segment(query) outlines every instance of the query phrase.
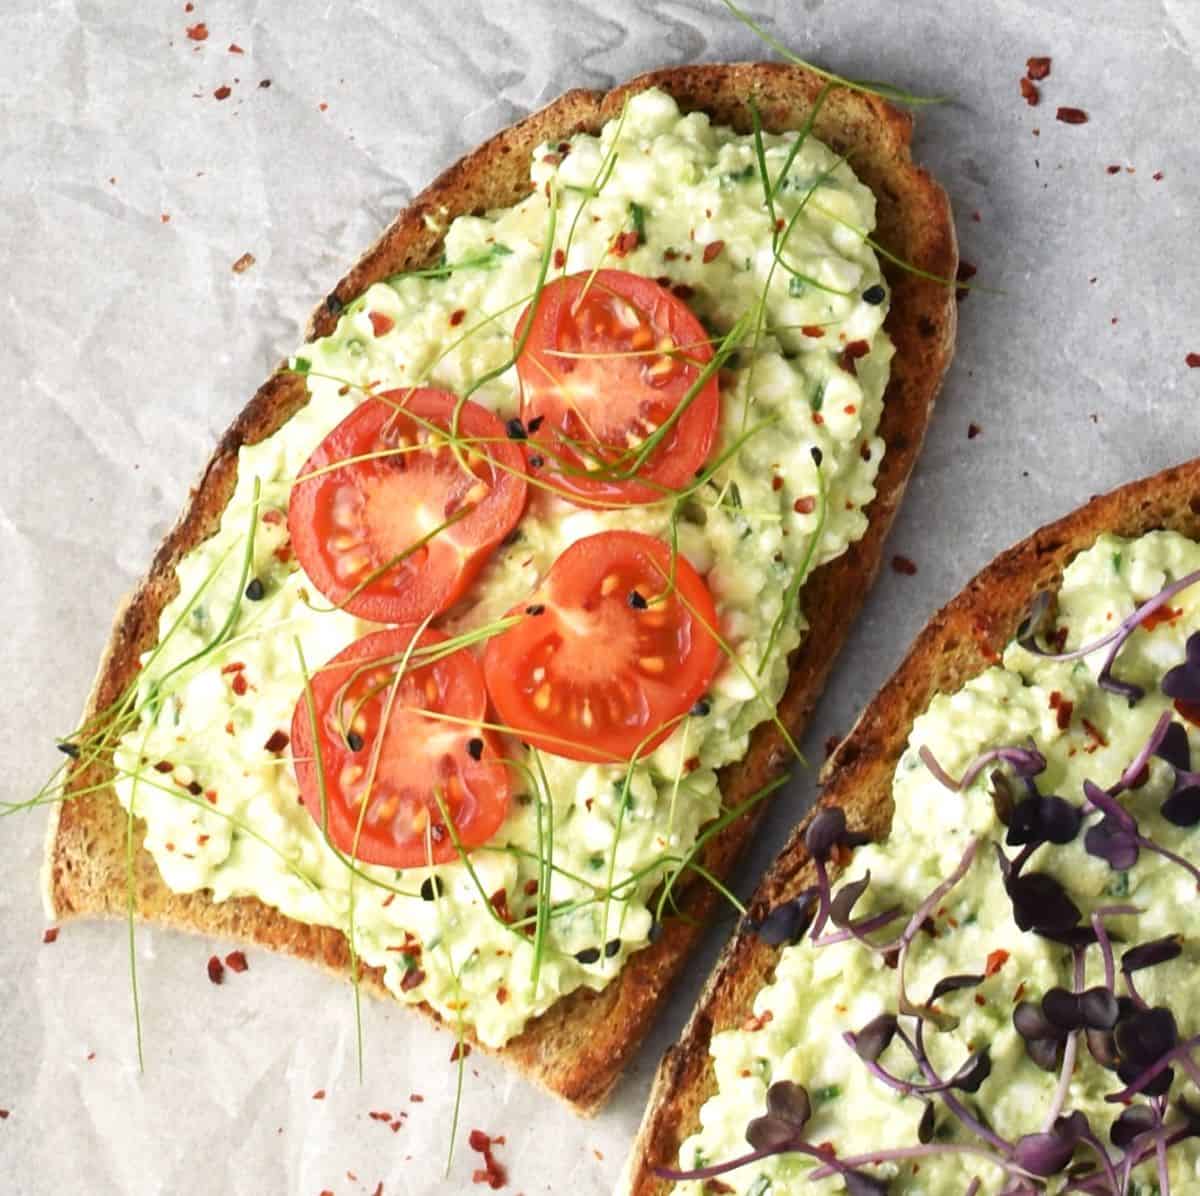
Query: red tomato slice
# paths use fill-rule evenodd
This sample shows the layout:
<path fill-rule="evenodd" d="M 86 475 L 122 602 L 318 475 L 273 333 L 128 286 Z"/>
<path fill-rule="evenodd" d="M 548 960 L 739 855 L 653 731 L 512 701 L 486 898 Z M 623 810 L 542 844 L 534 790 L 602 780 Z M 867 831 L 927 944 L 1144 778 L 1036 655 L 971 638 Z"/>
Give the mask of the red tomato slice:
<path fill-rule="evenodd" d="M 464 470 L 448 447 L 417 420 L 447 429 L 458 398 L 444 390 L 396 390 L 364 401 L 323 440 L 303 468 L 291 494 L 288 521 L 294 550 L 306 574 L 324 597 L 362 618 L 385 623 L 418 623 L 428 615 L 446 609 L 460 597 L 496 545 L 518 523 L 526 498 L 523 455 L 515 442 L 508 441 L 502 421 L 478 404 L 465 402 L 459 416 L 459 436 L 485 439 L 469 457 L 470 470 Z M 406 446 L 418 446 L 406 452 L 352 462 L 326 472 L 317 472 L 333 463 Z"/>
<path fill-rule="evenodd" d="M 312 676 L 311 686 L 325 790 L 324 813 L 307 694 L 302 692 L 293 716 L 291 739 L 294 769 L 300 788 L 300 800 L 320 826 L 326 817 L 329 837 L 342 852 L 365 862 L 401 868 L 421 865 L 453 861 L 458 854 L 434 796 L 436 788 L 464 847 L 486 844 L 502 824 L 510 806 L 510 784 L 493 736 L 473 723 L 484 719 L 487 699 L 482 672 L 474 657 L 464 648 L 430 664 L 413 659 L 397 685 L 394 680 L 413 636 L 413 627 L 382 630 L 357 640 Z M 415 642 L 418 648 L 445 642 L 446 636 L 426 629 Z M 467 723 L 442 721 L 421 711 L 448 714 Z M 363 796 L 369 802 L 358 829 Z"/>
<path fill-rule="evenodd" d="M 632 273 L 604 269 L 594 275 L 572 275 L 551 282 L 542 291 L 526 345 L 516 364 L 522 390 L 522 419 L 536 448 L 529 452 L 546 460 L 541 474 L 578 503 L 605 502 L 629 505 L 651 502 L 688 484 L 714 448 L 720 411 L 717 377 L 705 383 L 644 463 L 629 481 L 604 475 L 604 462 L 616 470 L 632 466 L 632 455 L 679 407 L 713 353 L 705 329 L 684 302 L 654 281 Z M 526 308 L 516 332 L 519 339 L 531 314 Z M 682 353 L 653 352 L 677 348 Z M 593 476 L 577 476 L 584 469 Z"/>
<path fill-rule="evenodd" d="M 668 545 L 650 536 L 632 531 L 609 531 L 578 540 L 559 557 L 533 596 L 510 614 L 522 614 L 521 622 L 488 642 L 484 667 L 488 690 L 501 721 L 525 741 L 554 754 L 591 762 L 624 761 L 657 747 L 707 689 L 717 669 L 720 652 L 713 633 L 718 625 L 713 600 L 702 578 L 684 557 L 675 558 L 674 589 L 668 588 L 673 566 Z"/>

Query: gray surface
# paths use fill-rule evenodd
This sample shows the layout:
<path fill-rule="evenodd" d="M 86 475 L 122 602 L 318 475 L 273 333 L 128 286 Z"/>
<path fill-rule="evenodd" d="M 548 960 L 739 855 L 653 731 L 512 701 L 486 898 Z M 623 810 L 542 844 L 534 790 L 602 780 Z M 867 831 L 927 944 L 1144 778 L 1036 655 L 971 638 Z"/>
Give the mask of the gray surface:
<path fill-rule="evenodd" d="M 490 132 L 573 85 L 604 86 L 661 63 L 762 56 L 756 42 L 713 2 L 315 3 L 121 6 L 91 0 L 35 6 L 4 0 L 0 31 L 0 203 L 6 334 L 0 344 L 7 464 L 0 482 L 0 612 L 10 681 L 0 702 L 10 759 L 4 798 L 27 797 L 56 761 L 48 736 L 72 725 L 119 596 L 135 582 L 218 435 L 277 358 L 295 344 L 308 310 L 417 187 Z M 1200 342 L 1195 104 L 1200 7 L 1182 0 L 1093 4 L 808 1 L 758 9 L 798 52 L 847 72 L 959 97 L 919 116 L 918 152 L 953 196 L 964 255 L 1001 294 L 973 294 L 963 307 L 958 357 L 890 547 L 918 562 L 916 577 L 885 572 L 850 643 L 806 746 L 815 761 L 828 734 L 845 730 L 929 614 L 1000 548 L 1095 492 L 1195 454 L 1200 378 L 1183 360 Z M 351 993 L 300 967 L 253 952 L 250 971 L 214 989 L 204 976 L 211 943 L 138 931 L 148 1069 L 137 1075 L 122 928 L 74 925 L 45 947 L 36 885 L 42 814 L 0 820 L 0 1109 L 0 1188 L 14 1193 L 333 1193 L 466 1191 L 475 1158 L 462 1142 L 449 1181 L 440 1180 L 453 1080 L 448 1041 L 389 1007 L 366 1009 L 367 1081 L 354 1080 Z M 606 1114 L 585 1125 L 473 1057 L 463 1125 L 505 1135 L 512 1191 L 610 1191 L 660 1051 L 678 1028 L 716 947 L 715 937 Z M 801 773 L 776 808 L 739 886 L 748 889 L 814 791 L 811 774 Z M 1029 54 L 1055 57 L 1039 109 L 1023 104 L 1017 84 Z M 1091 123 L 1074 128 L 1054 121 L 1057 104 L 1087 108 Z M 367 1113 L 411 1113 L 395 1135 Z M 183 30 L 199 19 L 212 33 L 198 49 Z M 258 263 L 239 276 L 229 266 L 247 250 Z"/>

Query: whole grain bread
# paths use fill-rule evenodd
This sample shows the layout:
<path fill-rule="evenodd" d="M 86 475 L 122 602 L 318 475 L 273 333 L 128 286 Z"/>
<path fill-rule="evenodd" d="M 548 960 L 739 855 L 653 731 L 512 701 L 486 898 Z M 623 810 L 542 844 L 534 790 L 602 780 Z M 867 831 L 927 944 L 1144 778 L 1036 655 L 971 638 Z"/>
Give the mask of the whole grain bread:
<path fill-rule="evenodd" d="M 877 840 L 887 835 L 893 817 L 892 779 L 914 723 L 936 694 L 953 692 L 1000 658 L 1037 591 L 1058 589 L 1065 566 L 1103 532 L 1133 537 L 1158 528 L 1200 538 L 1200 459 L 1117 489 L 1038 531 L 999 556 L 927 623 L 898 669 L 871 702 L 823 768 L 821 795 L 816 807 L 841 806 L 851 826 Z M 751 1012 L 755 996 L 772 978 L 782 947 L 771 947 L 743 928 L 728 942 L 677 1044 L 663 1057 L 621 1190 L 633 1196 L 660 1196 L 672 1187 L 655 1176 L 653 1168 L 674 1166 L 681 1143 L 699 1128 L 699 1108 L 716 1090 L 708 1049 L 714 1034 L 740 1025 Z M 756 890 L 748 911 L 754 920 L 811 885 L 814 874 L 802 839 L 812 813 L 800 823 Z"/>
<path fill-rule="evenodd" d="M 446 226 L 455 216 L 513 204 L 528 193 L 528 161 L 538 143 L 598 129 L 619 111 L 626 95 L 655 85 L 671 93 L 685 110 L 705 110 L 715 121 L 749 131 L 753 99 L 768 130 L 798 129 L 811 109 L 823 80 L 801 69 L 771 63 L 680 67 L 646 74 L 606 94 L 575 90 L 496 136 L 452 167 L 414 200 L 320 305 L 309 324 L 309 338 L 331 332 L 341 308 L 375 281 L 434 261 Z M 794 735 L 802 729 L 880 560 L 883 541 L 915 459 L 954 342 L 955 306 L 950 289 L 895 271 L 888 329 L 897 346 L 880 433 L 887 444 L 867 534 L 841 558 L 815 572 L 802 598 L 811 629 L 795 658 L 779 715 Z M 501 1052 L 516 1068 L 585 1113 L 599 1107 L 646 1030 L 713 907 L 712 890 L 692 883 L 680 902 L 689 920 L 671 918 L 657 942 L 633 956 L 617 979 L 602 992 L 576 991 L 534 1021 Z M 816 136 L 842 153 L 853 149 L 853 167 L 878 198 L 878 237 L 891 251 L 937 277 L 954 277 L 958 258 L 949 204 L 940 188 L 910 160 L 911 118 L 875 97 L 841 90 L 831 93 L 815 123 Z M 110 706 L 135 674 L 139 655 L 155 642 L 160 611 L 175 593 L 174 567 L 183 555 L 215 530 L 234 486 L 239 447 L 269 435 L 307 400 L 303 378 L 280 372 L 269 379 L 225 434 L 178 522 L 156 554 L 150 572 L 120 610 L 87 707 L 88 715 Z M 70 779 L 71 796 L 52 816 L 44 874 L 47 907 L 54 918 L 123 915 L 126 905 L 125 814 L 110 790 L 81 791 L 106 779 L 102 767 L 79 768 Z M 160 924 L 289 952 L 345 977 L 349 968 L 346 939 L 333 930 L 298 923 L 251 898 L 214 903 L 206 893 L 176 894 L 167 889 L 148 853 L 138 849 L 135 868 L 137 914 Z M 766 724 L 757 730 L 745 761 L 722 772 L 721 785 L 726 805 L 735 805 L 787 766 L 779 731 Z M 748 814 L 713 839 L 702 861 L 709 870 L 724 877 L 753 829 L 756 817 Z M 378 975 L 363 973 L 364 987 L 383 995 Z"/>

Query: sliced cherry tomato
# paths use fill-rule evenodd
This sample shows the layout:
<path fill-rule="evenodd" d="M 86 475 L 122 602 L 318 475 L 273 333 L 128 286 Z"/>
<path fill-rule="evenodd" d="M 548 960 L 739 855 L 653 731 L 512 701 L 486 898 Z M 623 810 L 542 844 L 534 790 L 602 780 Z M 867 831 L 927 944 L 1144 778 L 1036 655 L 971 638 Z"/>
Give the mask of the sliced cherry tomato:
<path fill-rule="evenodd" d="M 713 354 L 705 329 L 683 301 L 654 281 L 631 273 L 608 269 L 556 279 L 542 290 L 526 344 L 516 364 L 522 389 L 522 419 L 536 448 L 527 451 L 546 460 L 539 472 L 577 502 L 607 502 L 632 505 L 653 501 L 689 483 L 716 443 L 720 406 L 717 378 L 713 376 L 702 386 L 632 478 L 612 476 L 633 466 L 636 450 L 676 412 Z M 519 339 L 531 314 L 527 308 L 516 330 Z"/>
<path fill-rule="evenodd" d="M 511 613 L 522 615 L 521 622 L 488 642 L 484 665 L 488 691 L 501 720 L 525 741 L 554 754 L 591 762 L 627 760 L 656 748 L 707 689 L 720 663 L 715 605 L 704 581 L 686 559 L 677 556 L 673 571 L 669 547 L 651 536 L 631 531 L 609 531 L 578 540 L 558 558 L 533 596 Z"/>
<path fill-rule="evenodd" d="M 475 658 L 464 648 L 429 664 L 411 656 L 400 682 L 394 681 L 413 638 L 413 627 L 383 630 L 361 638 L 312 675 L 311 687 L 325 792 L 324 811 L 307 692 L 301 694 L 293 715 L 291 745 L 301 801 L 320 826 L 326 818 L 330 840 L 343 852 L 365 862 L 400 868 L 452 861 L 458 854 L 438 804 L 436 790 L 464 847 L 484 845 L 502 824 L 510 806 L 510 784 L 493 735 L 475 725 L 484 719 L 487 699 L 482 672 Z M 447 637 L 428 629 L 416 640 L 416 648 L 435 646 Z M 425 711 L 445 714 L 467 722 L 440 720 Z"/>
<path fill-rule="evenodd" d="M 302 568 L 325 598 L 360 617 L 382 623 L 416 623 L 456 602 L 497 544 L 518 523 L 526 498 L 523 455 L 498 418 L 474 402 L 464 402 L 459 417 L 459 436 L 483 441 L 464 448 L 467 471 L 444 441 L 420 422 L 448 430 L 458 398 L 444 390 L 396 390 L 364 401 L 324 439 L 305 465 L 291 495 L 288 522 L 293 546 Z M 389 450 L 408 449 L 365 460 L 355 459 Z M 341 460 L 350 463 L 327 470 Z"/>

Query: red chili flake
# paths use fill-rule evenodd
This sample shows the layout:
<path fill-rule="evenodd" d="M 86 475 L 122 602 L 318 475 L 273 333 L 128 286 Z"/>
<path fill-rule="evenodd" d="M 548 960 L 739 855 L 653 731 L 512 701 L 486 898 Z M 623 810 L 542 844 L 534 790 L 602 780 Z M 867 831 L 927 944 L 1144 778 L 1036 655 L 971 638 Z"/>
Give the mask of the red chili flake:
<path fill-rule="evenodd" d="M 857 413 L 857 406 L 854 404 L 847 404 L 843 409 L 845 414 L 849 415 L 853 415 Z"/>
<path fill-rule="evenodd" d="M 1082 109 L 1071 107 L 1059 107 L 1056 112 L 1056 119 L 1063 123 L 1075 125 L 1080 125 L 1088 122 L 1088 114 Z"/>
<path fill-rule="evenodd" d="M 1026 77 L 1022 77 L 1020 81 L 1020 93 L 1029 106 L 1037 106 L 1040 100 L 1040 94 L 1038 89 L 1030 79 Z"/>
<path fill-rule="evenodd" d="M 394 320 L 385 314 L 372 311 L 367 314 L 374 334 L 377 337 L 384 335 L 394 327 Z"/>
<path fill-rule="evenodd" d="M 500 888 L 490 896 L 490 903 L 497 914 L 503 921 L 507 923 L 512 921 L 512 916 L 509 909 L 507 899 L 507 893 L 504 888 Z"/>
<path fill-rule="evenodd" d="M 289 736 L 281 730 L 275 730 L 263 746 L 265 751 L 277 754 L 283 751 L 289 744 Z"/>
<path fill-rule="evenodd" d="M 782 488 L 784 483 L 782 477 L 777 474 L 772 477 L 772 490 L 777 492 Z"/>
<path fill-rule="evenodd" d="M 1101 731 L 1091 722 L 1087 718 L 1082 718 L 1081 722 L 1086 732 L 1093 742 L 1093 746 L 1089 748 L 1089 752 L 1093 752 L 1099 748 L 1108 746 L 1108 741 Z"/>
<path fill-rule="evenodd" d="M 204 791 L 204 795 L 210 803 L 216 805 L 218 798 L 218 792 L 214 789 L 209 789 Z M 201 843 L 207 841 L 208 836 L 204 836 L 198 841 Z"/>
<path fill-rule="evenodd" d="M 228 52 L 232 54 L 243 55 L 245 50 L 236 43 L 231 43 L 228 48 Z"/>
<path fill-rule="evenodd" d="M 1033 80 L 1042 80 L 1049 76 L 1051 71 L 1052 61 L 1051 57 L 1030 57 L 1027 61 L 1027 77 Z"/>
<path fill-rule="evenodd" d="M 909 558 L 899 554 L 895 554 L 892 559 L 891 564 L 893 571 L 899 574 L 910 576 L 916 575 L 918 571 L 917 565 Z"/>
<path fill-rule="evenodd" d="M 509 995 L 507 988 L 504 986 L 500 986 L 496 992 L 496 998 L 498 1003 L 503 1004 L 507 1002 Z"/>
<path fill-rule="evenodd" d="M 1152 176 L 1153 181 L 1162 181 L 1164 177 L 1164 173 L 1161 171 L 1156 171 Z"/>
<path fill-rule="evenodd" d="M 615 257 L 624 257 L 639 245 L 639 234 L 634 230 L 628 230 L 615 236 L 610 248 Z"/>
<path fill-rule="evenodd" d="M 985 967 L 985 976 L 990 977 L 997 974 L 1010 958 L 1010 953 L 1002 949 L 998 949 L 988 954 L 986 958 Z"/>
<path fill-rule="evenodd" d="M 248 970 L 248 963 L 245 954 L 240 950 L 235 950 L 227 955 L 224 961 L 226 966 L 232 971 L 239 974 L 243 973 Z"/>
<path fill-rule="evenodd" d="M 1018 984 L 1018 985 L 1013 994 L 1012 1000 L 1014 1004 L 1020 1001 L 1024 995 L 1026 990 L 1026 986 L 1024 980 Z"/>
<path fill-rule="evenodd" d="M 456 327 L 462 323 L 466 315 L 465 309 L 457 309 L 449 316 L 449 323 L 451 327 Z"/>
<path fill-rule="evenodd" d="M 167 774 L 172 772 L 174 768 L 174 764 L 166 760 L 157 761 L 153 766 L 154 770 L 162 774 Z"/>
<path fill-rule="evenodd" d="M 252 254 L 245 252 L 232 264 L 232 269 L 234 273 L 241 274 L 254 265 L 256 260 Z"/>
<path fill-rule="evenodd" d="M 562 159 L 560 155 L 556 153 L 549 153 L 543 156 L 542 161 L 543 163 L 551 165 L 557 165 L 561 164 Z"/>
<path fill-rule="evenodd" d="M 974 997 L 974 1000 L 977 1005 L 981 1007 L 986 1006 L 986 998 L 981 994 L 976 993 Z"/>
<path fill-rule="evenodd" d="M 160 221 L 162 224 L 166 224 L 170 222 L 171 218 L 170 214 L 165 212 L 160 215 Z"/>
<path fill-rule="evenodd" d="M 678 259 L 679 255 L 678 251 L 669 247 L 663 254 L 664 260 L 669 261 L 674 261 Z"/>
<path fill-rule="evenodd" d="M 805 325 L 800 328 L 803 336 L 816 339 L 824 337 L 825 333 L 824 327 L 817 325 Z"/>
<path fill-rule="evenodd" d="M 227 85 L 222 85 L 214 90 L 213 94 L 215 99 L 222 101 L 228 98 L 231 93 L 231 88 Z"/>
<path fill-rule="evenodd" d="M 1200 367 L 1200 353 L 1191 352 L 1187 354 L 1185 359 L 1186 365 L 1190 368 L 1196 368 Z"/>
<path fill-rule="evenodd" d="M 1110 175 L 1115 175 L 1120 173 L 1122 167 L 1118 164 L 1111 164 L 1106 167 L 1106 173 Z"/>
<path fill-rule="evenodd" d="M 969 424 L 967 432 L 968 439 L 974 440 L 982 431 L 981 427 L 973 422 Z"/>
<path fill-rule="evenodd" d="M 823 415 L 818 412 L 812 414 L 813 423 L 818 426 L 823 426 L 825 422 Z"/>
<path fill-rule="evenodd" d="M 209 32 L 206 23 L 200 22 L 186 28 L 186 35 L 188 39 L 199 42 L 206 40 L 209 36 Z"/>
<path fill-rule="evenodd" d="M 685 760 L 683 767 L 685 772 L 695 771 L 700 765 L 700 761 L 698 757 L 694 756 Z"/>
<path fill-rule="evenodd" d="M 757 1032 L 773 1020 L 773 1012 L 767 1009 L 762 1015 L 750 1015 L 743 1022 L 740 1028 L 745 1032 Z"/>
<path fill-rule="evenodd" d="M 795 499 L 793 505 L 793 509 L 796 513 L 803 514 L 810 514 L 815 508 L 815 500 L 811 495 Z"/>
<path fill-rule="evenodd" d="M 410 968 L 404 975 L 401 981 L 401 990 L 407 992 L 423 983 L 426 977 L 424 972 L 418 968 Z"/>
<path fill-rule="evenodd" d="M 324 1100 L 326 1096 L 326 1090 L 322 1088 L 314 1092 L 311 1099 L 318 1101 Z"/>
<path fill-rule="evenodd" d="M 711 262 L 723 252 L 725 245 L 723 240 L 717 240 L 706 245 L 703 251 L 702 258 L 703 263 L 707 264 Z"/>
<path fill-rule="evenodd" d="M 450 1055 L 450 1063 L 456 1063 L 461 1059 L 467 1058 L 471 1053 L 471 1047 L 469 1043 L 464 1042 L 460 1043 L 456 1043 Z"/>
<path fill-rule="evenodd" d="M 389 1123 L 393 1120 L 392 1115 L 386 1111 L 370 1111 L 369 1116 L 372 1120 Z"/>
<path fill-rule="evenodd" d="M 222 667 L 221 674 L 225 675 L 242 671 L 245 667 L 244 662 L 236 661 L 229 663 Z"/>
<path fill-rule="evenodd" d="M 191 13 L 194 9 L 194 4 L 189 0 L 185 4 L 184 9 L 185 13 Z"/>
<path fill-rule="evenodd" d="M 423 1103 L 425 1099 L 423 1095 L 416 1093 L 412 1093 L 409 1098 L 410 1102 L 417 1103 Z"/>
<path fill-rule="evenodd" d="M 847 344 L 838 358 L 838 364 L 844 370 L 852 374 L 856 374 L 855 362 L 870 352 L 870 346 L 868 342 L 860 339 Z"/>
<path fill-rule="evenodd" d="M 246 693 L 248 686 L 244 673 L 238 672 L 232 677 L 231 687 L 235 695 L 241 696 Z"/>
<path fill-rule="evenodd" d="M 59 927 L 50 927 L 45 930 L 43 936 L 43 943 L 48 944 L 52 944 L 57 940 L 59 932 Z"/>
<path fill-rule="evenodd" d="M 6 1109 L 0 1109 L 0 1120 L 7 1120 L 10 1115 L 10 1110 Z"/>
<path fill-rule="evenodd" d="M 679 283 L 672 286 L 671 290 L 677 297 L 686 301 L 692 297 L 694 293 L 693 288 L 686 284 Z"/>
<path fill-rule="evenodd" d="M 218 985 L 223 983 L 225 968 L 219 956 L 213 954 L 208 961 L 207 966 L 207 971 L 208 977 L 213 984 Z"/>
<path fill-rule="evenodd" d="M 504 1143 L 504 1137 L 491 1137 L 482 1131 L 475 1129 L 470 1132 L 468 1140 L 469 1148 L 482 1155 L 483 1167 L 473 1172 L 473 1184 L 486 1184 L 495 1191 L 507 1183 L 507 1175 L 505 1170 L 495 1157 L 492 1151 L 493 1145 Z"/>
<path fill-rule="evenodd" d="M 1181 607 L 1173 609 L 1168 606 L 1163 606 L 1153 611 L 1143 619 L 1141 625 L 1143 630 L 1150 631 L 1165 623 L 1169 623 L 1180 617 L 1183 612 Z"/>
<path fill-rule="evenodd" d="M 328 107 L 327 103 L 322 101 L 318 105 L 319 111 L 323 112 L 327 111 Z"/>
<path fill-rule="evenodd" d="M 1057 727 L 1062 730 L 1069 728 L 1073 715 L 1074 703 L 1068 700 L 1058 691 L 1053 691 L 1049 697 L 1049 707 L 1056 712 Z"/>
<path fill-rule="evenodd" d="M 531 896 L 537 893 L 538 889 L 538 880 L 531 878 L 524 883 L 523 890 L 526 896 Z"/>
<path fill-rule="evenodd" d="M 283 511 L 278 508 L 267 508 L 262 515 L 262 521 L 270 525 L 279 525 L 285 523 L 285 515 Z"/>
<path fill-rule="evenodd" d="M 565 266 L 566 260 L 565 252 L 560 248 L 556 248 L 553 257 L 553 264 L 556 269 L 561 269 Z"/>

